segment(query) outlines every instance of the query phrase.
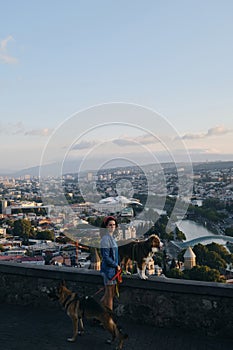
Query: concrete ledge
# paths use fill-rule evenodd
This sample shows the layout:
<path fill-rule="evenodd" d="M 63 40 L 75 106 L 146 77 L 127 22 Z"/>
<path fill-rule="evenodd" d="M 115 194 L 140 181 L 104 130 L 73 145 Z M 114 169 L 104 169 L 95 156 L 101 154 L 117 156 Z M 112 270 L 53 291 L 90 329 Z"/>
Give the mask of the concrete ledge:
<path fill-rule="evenodd" d="M 147 280 L 142 280 L 135 276 L 123 276 L 123 282 L 120 286 L 120 298 L 115 301 L 115 311 L 118 316 L 124 316 L 133 322 L 153 325 L 157 327 L 180 327 L 186 329 L 197 329 L 209 335 L 233 337 L 233 285 L 174 279 L 169 279 L 161 277 L 151 277 Z M 0 302 L 23 305 L 45 306 L 49 308 L 56 307 L 47 297 L 46 291 L 47 289 L 58 285 L 58 281 L 65 280 L 69 288 L 81 295 L 94 295 L 100 300 L 102 294 L 103 280 L 100 272 L 91 270 L 52 266 L 33 266 L 26 264 L 0 262 Z M 96 296 L 97 291 L 102 292 Z"/>
<path fill-rule="evenodd" d="M 174 279 L 163 277 L 150 276 L 148 280 L 142 280 L 135 276 L 131 276 L 123 275 L 123 282 L 122 287 L 126 287 L 139 289 L 154 290 L 167 292 L 216 296 L 220 296 L 229 298 L 233 298 L 233 285 L 221 283 L 208 282 L 185 280 Z M 4 273 L 21 276 L 35 277 L 48 279 L 59 280 L 76 281 L 94 284 L 102 284 L 102 277 L 99 271 L 84 269 L 79 269 L 67 267 L 47 266 L 30 265 L 21 263 L 0 262 L 0 273 Z"/>

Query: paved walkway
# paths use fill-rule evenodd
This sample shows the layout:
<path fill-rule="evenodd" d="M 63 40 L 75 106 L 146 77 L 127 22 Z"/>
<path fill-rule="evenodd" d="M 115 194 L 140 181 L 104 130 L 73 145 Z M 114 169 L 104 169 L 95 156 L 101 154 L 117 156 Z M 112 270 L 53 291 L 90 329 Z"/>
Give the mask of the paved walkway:
<path fill-rule="evenodd" d="M 16 305 L 10 305 L 0 304 L 0 348 L 3 350 L 97 350 L 110 350 L 115 349 L 113 345 L 104 344 L 109 334 L 99 326 L 94 326 L 89 322 L 85 322 L 86 328 L 86 334 L 79 337 L 75 343 L 70 343 L 65 340 L 71 335 L 71 322 L 66 314 L 62 310 L 24 307 Z M 124 332 L 128 333 L 129 337 L 124 346 L 124 350 L 196 350 L 223 350 L 232 349 L 233 340 L 220 338 L 206 337 L 193 332 L 184 331 L 180 329 L 163 329 L 150 326 L 140 325 L 136 325 L 128 322 L 124 319 L 119 320 Z"/>

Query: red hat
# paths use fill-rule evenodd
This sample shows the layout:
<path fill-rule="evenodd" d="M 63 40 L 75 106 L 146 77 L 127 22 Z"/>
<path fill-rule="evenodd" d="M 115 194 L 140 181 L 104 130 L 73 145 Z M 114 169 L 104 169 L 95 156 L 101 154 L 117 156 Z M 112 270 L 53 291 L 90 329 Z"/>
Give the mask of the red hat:
<path fill-rule="evenodd" d="M 106 225 L 108 221 L 113 220 L 116 222 L 117 225 L 117 221 L 115 217 L 113 216 L 108 216 L 106 217 L 105 217 L 103 221 L 104 225 Z"/>

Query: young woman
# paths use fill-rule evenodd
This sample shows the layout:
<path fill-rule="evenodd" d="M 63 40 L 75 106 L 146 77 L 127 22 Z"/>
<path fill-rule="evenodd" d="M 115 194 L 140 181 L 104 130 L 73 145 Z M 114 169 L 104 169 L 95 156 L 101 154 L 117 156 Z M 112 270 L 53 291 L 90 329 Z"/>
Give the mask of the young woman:
<path fill-rule="evenodd" d="M 101 271 L 103 275 L 105 288 L 105 292 L 103 297 L 101 300 L 102 304 L 107 307 L 111 310 L 113 309 L 113 300 L 116 293 L 116 285 L 117 281 L 113 278 L 116 274 L 121 269 L 118 263 L 118 247 L 115 239 L 113 235 L 115 230 L 118 226 L 117 220 L 112 216 L 107 216 L 103 221 L 101 228 L 102 236 L 100 245 L 101 247 L 102 262 L 101 263 Z"/>

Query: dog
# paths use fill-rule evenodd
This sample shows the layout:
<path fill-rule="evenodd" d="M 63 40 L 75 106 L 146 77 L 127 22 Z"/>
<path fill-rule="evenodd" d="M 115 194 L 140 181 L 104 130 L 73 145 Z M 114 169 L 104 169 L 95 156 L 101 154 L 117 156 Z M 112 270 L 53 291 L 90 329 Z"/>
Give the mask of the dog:
<path fill-rule="evenodd" d="M 87 296 L 79 297 L 78 294 L 73 292 L 67 288 L 64 281 L 59 286 L 47 292 L 50 299 L 54 300 L 58 300 L 61 305 L 65 310 L 68 316 L 71 318 L 73 326 L 73 333 L 72 337 L 66 340 L 73 343 L 76 339 L 78 334 L 84 333 L 83 318 L 91 319 L 100 321 L 104 328 L 109 331 L 112 336 L 111 343 L 116 339 L 118 340 L 118 344 L 117 349 L 122 349 L 124 340 L 128 338 L 128 334 L 123 334 L 118 328 L 112 316 L 112 311 L 106 307 L 101 304 L 92 297 Z M 80 326 L 80 333 L 79 330 L 79 324 Z"/>
<path fill-rule="evenodd" d="M 154 234 L 151 234 L 148 239 L 144 240 L 135 240 L 123 245 L 118 246 L 118 252 L 121 264 L 122 269 L 128 273 L 129 273 L 128 269 L 131 265 L 132 268 L 132 263 L 136 262 L 137 266 L 137 271 L 141 279 L 146 279 L 148 278 L 145 273 L 146 267 L 147 264 L 155 253 L 159 251 L 161 244 L 160 240 L 158 236 Z"/>

